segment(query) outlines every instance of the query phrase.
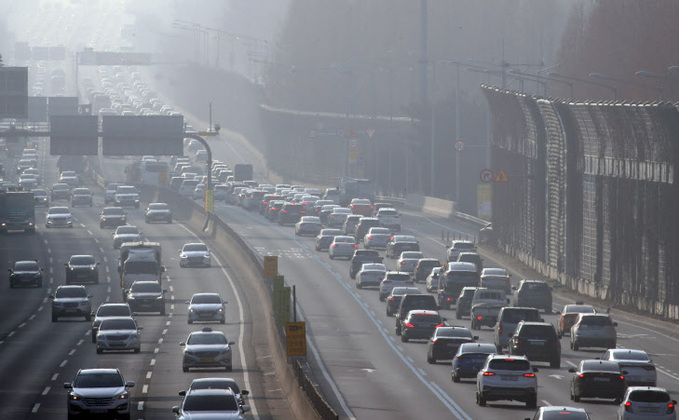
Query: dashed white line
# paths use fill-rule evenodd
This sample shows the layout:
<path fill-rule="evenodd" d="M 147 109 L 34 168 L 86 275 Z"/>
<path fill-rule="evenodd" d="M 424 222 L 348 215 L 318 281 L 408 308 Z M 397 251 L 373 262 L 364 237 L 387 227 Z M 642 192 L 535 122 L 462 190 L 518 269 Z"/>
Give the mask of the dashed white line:
<path fill-rule="evenodd" d="M 51 388 L 50 386 L 47 386 L 44 390 L 41 395 L 45 396 L 46 395 L 48 394 Z"/>
<path fill-rule="evenodd" d="M 143 411 L 144 409 L 144 401 L 139 401 L 138 404 L 137 410 L 139 411 Z"/>
<path fill-rule="evenodd" d="M 22 328 L 27 324 L 24 322 L 20 324 L 19 324 L 17 328 Z"/>
<path fill-rule="evenodd" d="M 148 392 L 148 385 L 146 384 L 144 384 L 142 388 L 142 392 L 143 394 L 147 394 Z"/>
<path fill-rule="evenodd" d="M 61 368 L 62 368 L 68 363 L 68 359 L 64 359 L 59 366 Z"/>
<path fill-rule="evenodd" d="M 151 371 L 147 371 L 146 378 L 147 379 L 151 379 L 152 375 L 153 372 Z"/>
<path fill-rule="evenodd" d="M 75 355 L 76 349 L 71 349 L 68 354 L 70 356 L 72 356 L 74 353 Z"/>
<path fill-rule="evenodd" d="M 34 314 L 33 314 L 27 319 L 32 320 L 37 316 Z"/>
<path fill-rule="evenodd" d="M 155 366 L 156 362 L 156 360 L 154 357 L 152 360 L 151 358 L 150 365 L 151 366 Z"/>
<path fill-rule="evenodd" d="M 157 347 L 154 349 L 154 354 L 158 354 L 160 349 Z"/>
<path fill-rule="evenodd" d="M 51 379 L 52 381 L 56 381 L 59 376 L 59 373 L 55 373 L 52 377 Z"/>
<path fill-rule="evenodd" d="M 163 338 L 161 338 L 158 340 L 158 344 L 161 345 L 163 342 Z"/>
<path fill-rule="evenodd" d="M 166 320 L 166 326 L 170 326 L 171 322 L 169 319 L 167 322 Z"/>
<path fill-rule="evenodd" d="M 8 333 L 7 337 L 13 337 L 11 336 L 15 335 L 15 331 L 10 331 L 12 332 Z"/>
<path fill-rule="evenodd" d="M 168 331 L 168 329 L 163 329 L 162 333 L 160 334 L 162 335 L 166 335 Z"/>
<path fill-rule="evenodd" d="M 40 403 L 36 403 L 33 407 L 31 411 L 33 413 L 37 413 L 39 409 L 40 405 Z"/>

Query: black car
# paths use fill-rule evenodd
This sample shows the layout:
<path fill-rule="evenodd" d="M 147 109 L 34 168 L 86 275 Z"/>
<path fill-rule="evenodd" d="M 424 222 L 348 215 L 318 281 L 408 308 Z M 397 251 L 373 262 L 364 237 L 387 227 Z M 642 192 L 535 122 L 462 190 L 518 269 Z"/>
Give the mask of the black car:
<path fill-rule="evenodd" d="M 119 226 L 125 225 L 127 222 L 126 215 L 121 207 L 106 207 L 101 210 L 100 216 L 100 228 L 109 227 L 115 228 Z"/>
<path fill-rule="evenodd" d="M 441 263 L 438 259 L 432 258 L 423 258 L 418 261 L 415 269 L 414 276 L 414 281 L 417 283 L 425 281 L 429 274 L 431 274 L 433 268 L 437 267 L 441 267 Z"/>
<path fill-rule="evenodd" d="M 394 316 L 397 312 L 399 308 L 402 297 L 407 294 L 420 294 L 420 290 L 415 287 L 394 287 L 389 295 L 386 299 L 386 316 Z"/>
<path fill-rule="evenodd" d="M 444 326 L 445 319 L 436 311 L 428 310 L 411 310 L 403 320 L 401 328 L 401 342 L 407 342 L 412 339 L 421 339 L 428 340 L 434 333 L 437 328 Z"/>
<path fill-rule="evenodd" d="M 152 281 L 136 281 L 131 286 L 127 294 L 127 302 L 133 312 L 158 312 L 162 315 L 165 315 L 166 311 L 165 306 L 165 295 L 166 291 L 162 289 L 159 283 Z"/>
<path fill-rule="evenodd" d="M 418 291 L 414 293 L 408 292 L 402 296 L 395 312 L 396 318 L 395 332 L 397 336 L 401 334 L 402 322 L 411 310 L 431 310 L 435 311 L 438 310 L 437 302 L 435 297 L 429 294 L 423 294 Z"/>
<path fill-rule="evenodd" d="M 552 324 L 545 322 L 531 322 L 521 321 L 517 326 L 513 336 L 509 340 L 508 349 L 509 355 L 523 355 L 532 361 L 538 361 L 549 362 L 551 368 L 560 368 L 561 360 L 561 350 L 560 341 Z"/>
<path fill-rule="evenodd" d="M 454 358 L 461 344 L 475 342 L 479 336 L 473 336 L 471 332 L 465 327 L 449 326 L 441 326 L 435 330 L 434 335 L 428 340 L 427 357 L 427 362 L 431 364 L 435 363 L 439 360 L 450 360 Z"/>
<path fill-rule="evenodd" d="M 470 316 L 471 310 L 471 305 L 473 297 L 477 287 L 464 287 L 461 291 L 457 299 L 456 304 L 456 319 L 462 319 L 463 316 Z"/>
<path fill-rule="evenodd" d="M 280 225 L 290 224 L 294 224 L 298 222 L 303 215 L 305 215 L 305 209 L 302 204 L 294 203 L 285 203 L 282 207 L 278 213 L 278 217 L 277 222 Z"/>
<path fill-rule="evenodd" d="M 349 273 L 351 278 L 354 279 L 356 278 L 356 274 L 360 271 L 363 264 L 366 263 L 381 263 L 383 259 L 376 250 L 357 249 L 351 259 L 351 263 Z"/>
<path fill-rule="evenodd" d="M 614 399 L 617 405 L 621 402 L 626 390 L 625 377 L 617 362 L 600 360 L 581 360 L 577 368 L 570 368 L 569 372 L 573 373 L 570 388 L 570 399 L 578 403 L 581 398 L 601 398 Z"/>
<path fill-rule="evenodd" d="M 20 285 L 33 285 L 37 287 L 42 287 L 42 274 L 43 268 L 40 267 L 38 261 L 32 261 L 16 261 L 13 268 L 8 269 L 9 273 L 9 278 L 10 288 Z"/>
<path fill-rule="evenodd" d="M 92 282 L 98 285 L 99 281 L 98 263 L 92 255 L 72 255 L 67 263 L 64 264 L 66 268 L 66 284 L 85 282 Z"/>

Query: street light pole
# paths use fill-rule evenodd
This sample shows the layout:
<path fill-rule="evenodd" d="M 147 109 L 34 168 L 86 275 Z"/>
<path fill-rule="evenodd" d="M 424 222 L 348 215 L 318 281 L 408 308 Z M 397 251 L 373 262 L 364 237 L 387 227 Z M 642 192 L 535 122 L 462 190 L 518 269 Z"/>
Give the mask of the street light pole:
<path fill-rule="evenodd" d="M 456 93 L 455 118 L 456 142 L 460 140 L 460 66 L 457 62 L 456 83 Z M 460 183 L 461 171 L 461 152 L 456 150 L 455 153 L 456 158 L 455 159 L 456 166 L 455 171 L 455 200 L 456 204 L 459 204 L 461 196 L 460 191 L 461 181 Z"/>
<path fill-rule="evenodd" d="M 553 78 L 570 80 L 576 82 L 597 86 L 606 88 L 611 90 L 613 94 L 613 100 L 617 102 L 617 87 L 613 86 L 607 84 L 595 82 L 589 80 L 583 79 L 567 76 L 557 72 L 549 72 L 548 75 Z"/>

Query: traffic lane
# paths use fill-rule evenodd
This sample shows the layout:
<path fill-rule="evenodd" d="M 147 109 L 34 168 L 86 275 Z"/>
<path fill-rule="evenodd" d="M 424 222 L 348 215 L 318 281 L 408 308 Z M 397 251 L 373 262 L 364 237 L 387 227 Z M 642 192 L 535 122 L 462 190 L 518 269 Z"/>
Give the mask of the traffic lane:
<path fill-rule="evenodd" d="M 439 382 L 431 381 L 421 369 L 415 357 L 424 360 L 424 354 L 407 354 L 393 335 L 393 319 L 382 319 L 383 308 L 365 298 L 368 291 L 355 292 L 345 273 L 349 270 L 345 261 L 329 261 L 325 255 L 312 251 L 311 238 L 295 238 L 290 228 L 270 224 L 258 216 L 233 207 L 221 210 L 220 217 L 229 218 L 228 223 L 263 255 L 279 255 L 279 272 L 287 277 L 288 284 L 295 284 L 301 314 L 308 323 L 309 354 L 313 354 L 316 347 L 321 354 L 322 361 L 316 375 L 332 377 L 342 393 L 339 397 L 331 385 L 321 384 L 325 396 L 339 409 L 346 400 L 344 410 L 358 418 L 369 416 L 373 418 L 412 418 L 421 414 L 421 407 L 426 405 L 434 417 L 468 418 L 459 408 L 459 402 L 452 398 L 443 390 L 450 378 L 445 374 Z M 409 389 L 421 389 L 426 392 L 418 392 L 418 404 L 414 405 L 403 399 L 404 387 L 394 387 L 395 383 L 408 384 Z"/>

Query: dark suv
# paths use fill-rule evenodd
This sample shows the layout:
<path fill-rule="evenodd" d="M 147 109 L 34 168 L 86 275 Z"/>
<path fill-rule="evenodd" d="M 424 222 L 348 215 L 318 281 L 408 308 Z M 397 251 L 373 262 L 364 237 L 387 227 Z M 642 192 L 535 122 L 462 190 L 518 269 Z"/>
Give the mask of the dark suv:
<path fill-rule="evenodd" d="M 521 321 L 517 326 L 513 336 L 509 340 L 508 349 L 509 355 L 521 355 L 525 356 L 532 361 L 538 361 L 549 362 L 552 368 L 560 368 L 561 362 L 561 350 L 560 341 L 552 324 L 544 322 L 533 322 Z"/>
<path fill-rule="evenodd" d="M 462 319 L 463 316 L 470 316 L 471 312 L 471 305 L 473 298 L 474 294 L 478 287 L 464 287 L 461 291 L 456 301 L 456 319 Z"/>
<path fill-rule="evenodd" d="M 34 285 L 37 287 L 42 287 L 43 283 L 42 272 L 43 270 L 37 261 L 16 261 L 13 268 L 8 269 L 9 273 L 9 278 L 10 288 L 13 288 L 18 285 Z"/>
<path fill-rule="evenodd" d="M 297 203 L 285 203 L 281 208 L 278 214 L 278 218 L 277 223 L 280 225 L 291 224 L 296 224 L 305 213 L 304 205 Z"/>
<path fill-rule="evenodd" d="M 401 299 L 396 314 L 395 331 L 396 335 L 401 335 L 404 320 L 411 310 L 430 310 L 434 311 L 438 310 L 437 303 L 435 297 L 429 294 L 404 294 Z"/>
<path fill-rule="evenodd" d="M 64 264 L 66 269 L 66 284 L 78 283 L 84 281 L 92 282 L 98 285 L 99 279 L 98 266 L 99 264 L 92 255 L 72 255 L 67 263 Z"/>
<path fill-rule="evenodd" d="M 441 263 L 438 259 L 432 258 L 421 258 L 417 263 L 414 274 L 414 281 L 417 283 L 424 282 L 429 274 L 431 274 L 432 269 L 436 267 L 441 267 Z"/>
<path fill-rule="evenodd" d="M 538 280 L 522 280 L 514 292 L 513 301 L 513 306 L 522 307 L 530 307 L 542 309 L 548 314 L 552 313 L 552 289 L 546 281 Z"/>
<path fill-rule="evenodd" d="M 386 316 L 394 316 L 398 310 L 402 297 L 407 294 L 420 294 L 420 290 L 415 287 L 398 287 L 394 287 L 389 295 L 386 300 Z"/>
<path fill-rule="evenodd" d="M 380 227 L 381 225 L 379 219 L 372 217 L 363 217 L 359 219 L 359 223 L 356 227 L 354 235 L 358 243 L 362 242 L 365 235 L 366 235 L 370 228 L 375 227 Z"/>
<path fill-rule="evenodd" d="M 421 339 L 428 340 L 433 335 L 436 328 L 444 326 L 445 319 L 437 311 L 431 310 L 411 310 L 403 320 L 401 330 L 401 342 L 407 342 L 411 339 Z"/>
<path fill-rule="evenodd" d="M 381 263 L 383 259 L 376 250 L 357 249 L 351 259 L 351 264 L 349 273 L 351 278 L 355 279 L 356 275 L 361 269 L 362 265 L 365 263 Z"/>

